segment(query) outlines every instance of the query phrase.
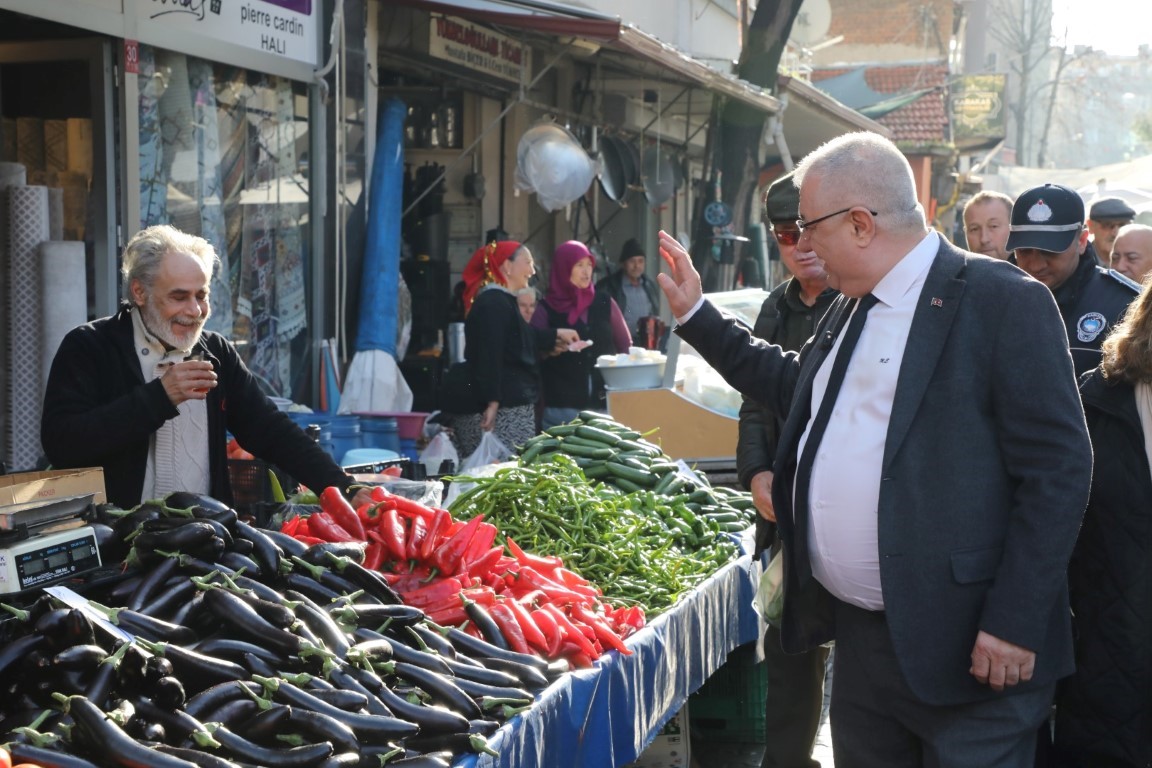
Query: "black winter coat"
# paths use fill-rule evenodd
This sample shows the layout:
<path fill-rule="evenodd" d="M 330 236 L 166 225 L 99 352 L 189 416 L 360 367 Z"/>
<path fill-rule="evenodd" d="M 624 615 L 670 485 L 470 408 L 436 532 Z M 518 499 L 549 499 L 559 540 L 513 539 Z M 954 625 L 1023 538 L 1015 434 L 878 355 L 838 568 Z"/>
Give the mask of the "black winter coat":
<path fill-rule="evenodd" d="M 1069 569 L 1070 600 L 1074 616 L 1076 674 L 1062 681 L 1057 698 L 1055 748 L 1061 766 L 1152 766 L 1152 480 L 1132 384 L 1122 382 L 1112 385 L 1096 370 L 1083 377 L 1081 391 L 1095 456 L 1090 500 Z"/>
<path fill-rule="evenodd" d="M 41 444 L 54 468 L 102 467 L 108 501 L 126 510 L 141 502 L 150 438 L 165 421 L 179 415 L 158 378 L 145 383 L 134 346 L 132 319 L 125 304 L 117 314 L 73 329 L 63 339 L 52 366 L 46 388 L 41 427 Z M 267 398 L 229 340 L 218 334 L 206 331 L 193 349 L 213 363 L 219 384 L 207 396 L 210 483 L 210 495 L 229 504 L 233 502 L 226 455 L 226 432 L 231 432 L 241 445 L 261 459 L 274 464 L 318 493 L 330 485 L 346 490 L 352 481 L 328 455 Z"/>
<path fill-rule="evenodd" d="M 543 403 L 545 407 L 585 409 L 603 409 L 605 405 L 605 393 L 603 380 L 595 365 L 598 356 L 625 353 L 629 350 L 616 348 L 611 325 L 612 298 L 605 292 L 596 291 L 594 300 L 588 309 L 587 321 L 568 322 L 567 312 L 557 312 L 543 299 L 540 304 L 546 311 L 549 328 L 572 328 L 578 332 L 580 339 L 592 340 L 593 345 L 578 352 L 546 357 L 539 362 L 543 385 Z"/>

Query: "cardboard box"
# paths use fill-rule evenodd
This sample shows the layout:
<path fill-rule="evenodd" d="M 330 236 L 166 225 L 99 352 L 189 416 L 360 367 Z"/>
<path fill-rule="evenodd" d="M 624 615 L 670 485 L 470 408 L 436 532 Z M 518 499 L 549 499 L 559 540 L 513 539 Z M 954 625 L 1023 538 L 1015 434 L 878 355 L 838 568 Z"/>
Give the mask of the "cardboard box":
<path fill-rule="evenodd" d="M 720 459 L 735 460 L 739 420 L 712 410 L 671 389 L 607 391 L 608 413 L 617 421 L 641 433 L 657 430 L 648 440 L 659 445 L 671 459 L 682 459 L 690 463 L 697 460 Z"/>
<path fill-rule="evenodd" d="M 39 500 L 49 500 L 93 493 L 93 503 L 100 504 L 106 502 L 103 468 L 84 468 L 82 469 L 52 470 L 5 475 L 0 475 L 0 506 Z"/>
<path fill-rule="evenodd" d="M 670 719 L 653 741 L 633 763 L 628 764 L 627 768 L 690 768 L 690 741 L 688 723 L 688 706 L 686 702 L 682 709 Z"/>

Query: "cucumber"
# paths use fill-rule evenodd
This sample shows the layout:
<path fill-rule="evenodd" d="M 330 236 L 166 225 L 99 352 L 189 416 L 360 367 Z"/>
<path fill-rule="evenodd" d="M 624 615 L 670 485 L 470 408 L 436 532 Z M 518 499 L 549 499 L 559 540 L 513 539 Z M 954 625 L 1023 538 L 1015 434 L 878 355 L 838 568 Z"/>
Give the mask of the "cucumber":
<path fill-rule="evenodd" d="M 602 443 L 610 447 L 614 447 L 621 441 L 620 437 L 606 430 L 597 427 L 585 425 L 581 425 L 576 428 L 575 436 Z"/>
<path fill-rule="evenodd" d="M 592 447 L 576 443 L 572 443 L 570 439 L 565 439 L 559 449 L 573 456 L 585 457 L 585 458 L 606 460 L 610 459 L 614 456 L 614 452 L 611 448 L 603 447 Z"/>
<path fill-rule="evenodd" d="M 639 469 L 617 461 L 610 461 L 605 464 L 610 473 L 619 479 L 627 480 L 641 487 L 651 488 L 655 483 L 657 479 L 653 474 L 645 470 Z"/>

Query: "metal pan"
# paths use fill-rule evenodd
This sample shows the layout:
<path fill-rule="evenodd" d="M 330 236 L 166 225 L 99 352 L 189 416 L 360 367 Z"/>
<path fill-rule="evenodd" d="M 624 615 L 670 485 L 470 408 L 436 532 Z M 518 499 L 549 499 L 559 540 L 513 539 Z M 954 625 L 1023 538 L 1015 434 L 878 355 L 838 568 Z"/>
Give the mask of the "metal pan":
<path fill-rule="evenodd" d="M 606 197 L 615 202 L 623 203 L 629 191 L 629 167 L 623 142 L 614 136 L 601 136 L 600 141 L 601 168 L 599 176 L 601 187 Z"/>

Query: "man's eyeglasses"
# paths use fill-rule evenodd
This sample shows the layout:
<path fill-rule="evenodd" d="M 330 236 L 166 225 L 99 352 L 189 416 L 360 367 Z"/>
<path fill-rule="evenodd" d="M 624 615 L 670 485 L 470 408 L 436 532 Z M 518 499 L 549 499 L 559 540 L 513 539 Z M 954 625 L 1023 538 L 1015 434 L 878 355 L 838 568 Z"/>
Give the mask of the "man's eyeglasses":
<path fill-rule="evenodd" d="M 851 206 L 828 214 L 806 222 L 802 217 L 796 220 L 796 225 L 801 233 L 813 229 L 819 223 L 836 216 L 850 211 L 860 206 Z M 879 215 L 879 213 L 869 209 L 865 209 L 874 217 Z"/>
<path fill-rule="evenodd" d="M 772 231 L 777 241 L 780 245 L 784 245 L 793 246 L 798 244 L 801 234 L 801 230 L 786 226 L 779 226 L 773 223 Z"/>

